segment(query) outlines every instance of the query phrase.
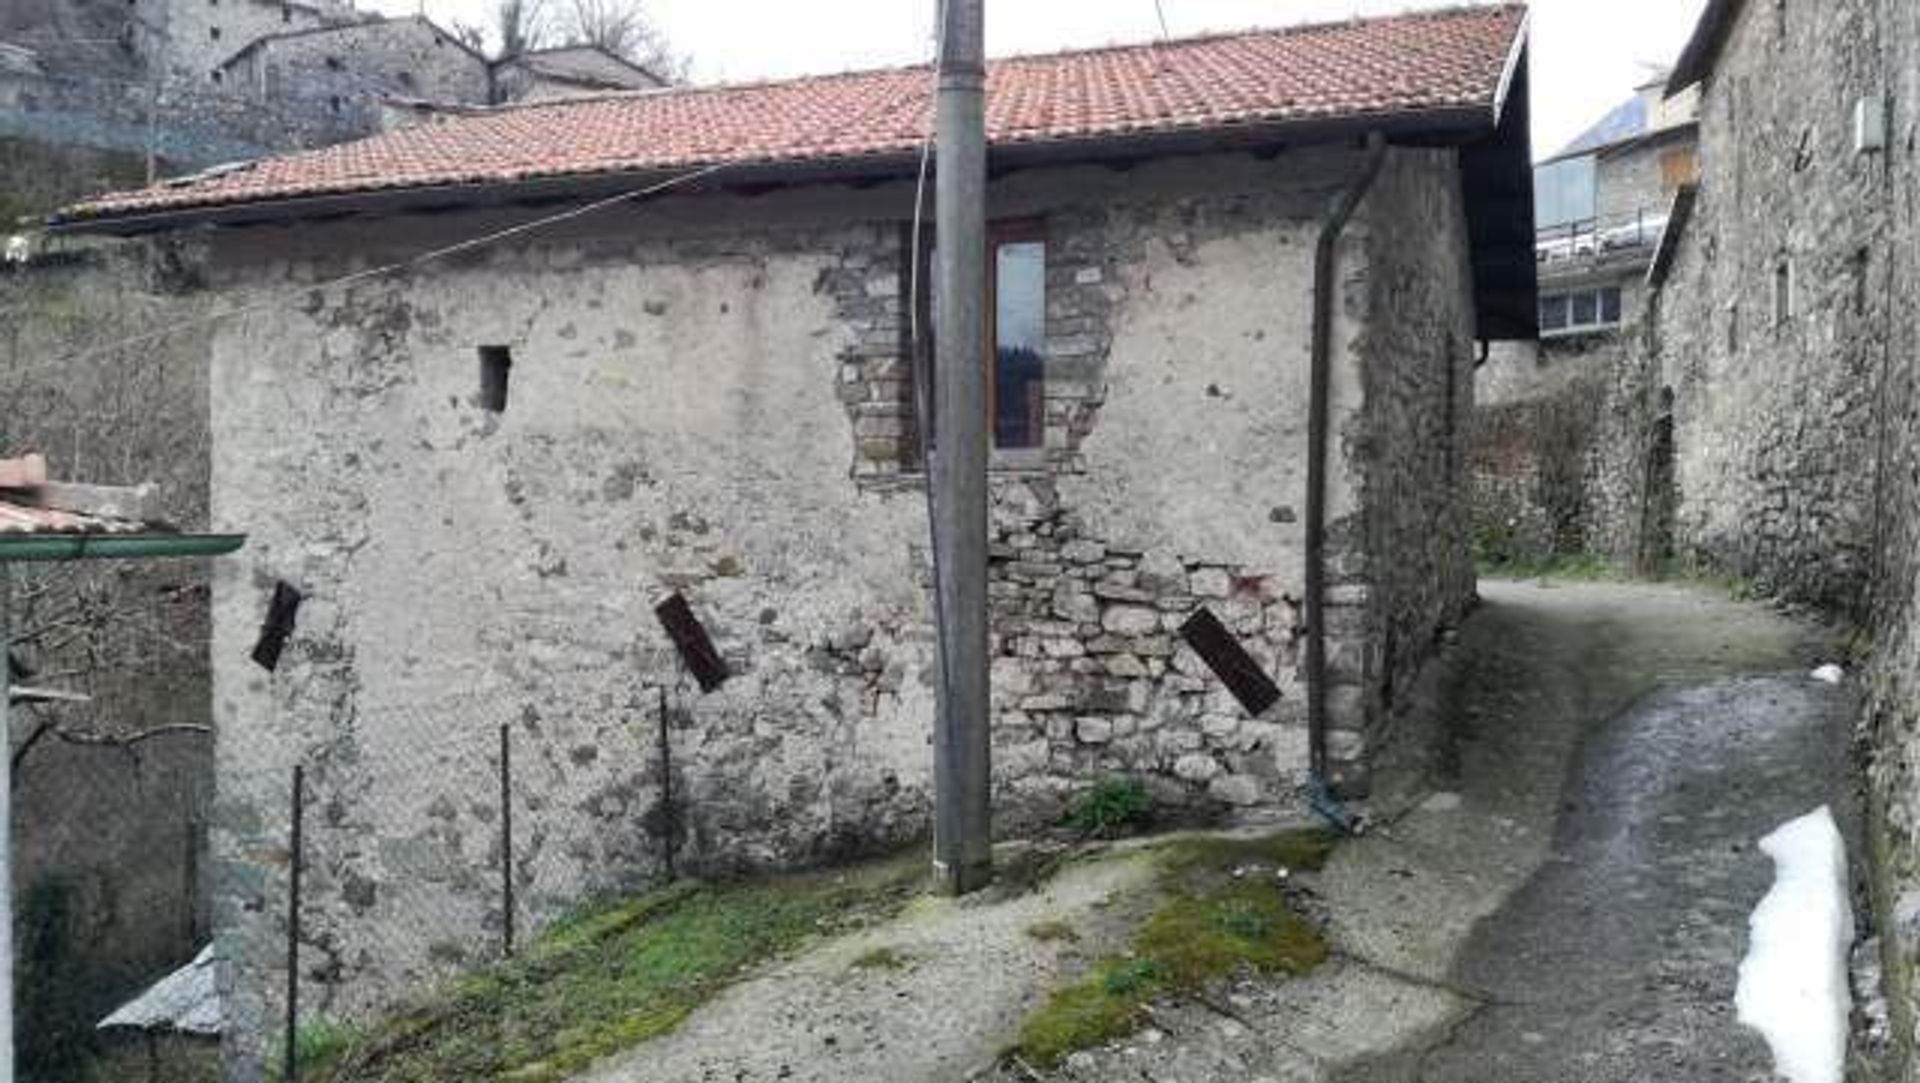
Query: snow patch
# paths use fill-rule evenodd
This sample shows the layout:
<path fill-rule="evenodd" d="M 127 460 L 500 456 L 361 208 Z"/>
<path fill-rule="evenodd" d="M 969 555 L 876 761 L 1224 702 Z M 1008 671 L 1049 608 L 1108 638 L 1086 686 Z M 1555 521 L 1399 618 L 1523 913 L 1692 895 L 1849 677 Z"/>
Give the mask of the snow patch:
<path fill-rule="evenodd" d="M 1844 668 L 1835 664 L 1828 664 L 1820 667 L 1812 672 L 1811 678 L 1816 681 L 1831 685 L 1838 685 L 1842 683 L 1846 674 Z"/>
<path fill-rule="evenodd" d="M 1830 808 L 1826 807 L 1783 826 L 1760 842 L 1760 849 L 1775 862 L 1777 880 L 1750 918 L 1749 952 L 1740 965 L 1736 1002 L 1740 1022 L 1761 1032 L 1771 1049 L 1777 1073 L 1790 1083 L 1841 1083 L 1844 1073 L 1852 1001 L 1849 983 L 1849 960 L 1855 933 L 1851 908 L 1845 847 Z"/>

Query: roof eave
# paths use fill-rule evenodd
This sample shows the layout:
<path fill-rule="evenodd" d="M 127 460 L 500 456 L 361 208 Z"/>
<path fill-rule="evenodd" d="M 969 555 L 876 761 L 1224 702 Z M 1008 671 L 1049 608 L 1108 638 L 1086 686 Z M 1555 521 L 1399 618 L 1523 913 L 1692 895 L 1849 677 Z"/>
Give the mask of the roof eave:
<path fill-rule="evenodd" d="M 1693 34 L 1685 46 L 1666 83 L 1666 97 L 1671 98 L 1708 78 L 1742 8 L 1742 0 L 1708 0 Z"/>
<path fill-rule="evenodd" d="M 101 234 L 127 236 L 164 232 L 205 225 L 236 226 L 356 214 L 455 209 L 610 195 L 702 167 L 702 162 L 677 167 L 531 178 L 523 180 L 368 190 L 227 204 L 207 204 L 155 211 L 47 220 L 48 232 L 74 235 Z M 1374 130 L 1403 141 L 1448 144 L 1469 142 L 1497 131 L 1496 110 L 1484 103 L 1417 110 L 1089 137 L 1076 139 L 1000 143 L 991 148 L 989 163 L 994 170 L 1236 150 L 1262 150 L 1335 142 Z M 918 151 L 892 151 L 870 155 L 808 161 L 773 161 L 729 166 L 707 188 L 863 181 L 911 175 L 921 159 Z"/>

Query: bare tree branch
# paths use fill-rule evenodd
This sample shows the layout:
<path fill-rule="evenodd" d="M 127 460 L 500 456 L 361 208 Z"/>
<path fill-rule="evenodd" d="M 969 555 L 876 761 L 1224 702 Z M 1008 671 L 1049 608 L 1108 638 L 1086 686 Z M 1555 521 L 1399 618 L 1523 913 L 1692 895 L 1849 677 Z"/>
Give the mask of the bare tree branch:
<path fill-rule="evenodd" d="M 495 10 L 496 30 L 500 38 L 500 56 L 509 57 L 545 46 L 551 38 L 553 29 L 546 0 L 499 0 Z"/>
<path fill-rule="evenodd" d="M 684 78 L 688 65 L 687 58 L 675 52 L 648 14 L 645 0 L 563 0 L 565 6 L 563 18 L 566 43 L 596 46 L 630 61 L 669 81 Z"/>

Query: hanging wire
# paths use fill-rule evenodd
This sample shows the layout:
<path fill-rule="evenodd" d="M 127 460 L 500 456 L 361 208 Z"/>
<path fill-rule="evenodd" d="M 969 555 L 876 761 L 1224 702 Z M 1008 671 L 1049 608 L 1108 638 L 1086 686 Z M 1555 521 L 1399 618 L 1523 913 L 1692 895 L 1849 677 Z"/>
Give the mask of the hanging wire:
<path fill-rule="evenodd" d="M 933 461 L 936 451 L 929 437 L 932 416 L 930 352 L 923 342 L 924 329 L 921 324 L 922 254 L 927 178 L 937 135 L 940 73 L 945 54 L 946 0 L 937 0 L 933 34 L 933 60 L 928 104 L 929 120 L 922 147 L 916 184 L 910 242 L 909 315 L 917 446 L 925 481 L 924 486 L 932 576 L 936 651 L 943 697 L 935 710 L 944 710 L 953 700 L 951 653 L 945 632 L 948 627 L 940 585 L 943 581 L 939 539 L 939 508 Z"/>
<path fill-rule="evenodd" d="M 717 163 L 633 190 L 627 191 L 563 211 L 417 254 L 401 260 L 308 285 L 290 287 L 280 295 L 193 319 L 182 321 L 65 356 L 56 363 L 61 366 L 83 362 L 132 346 L 161 339 L 179 332 L 212 325 L 246 315 L 281 307 L 305 303 L 313 294 L 419 267 L 434 261 L 551 227 L 628 201 L 640 199 L 708 177 L 729 168 L 728 163 Z"/>

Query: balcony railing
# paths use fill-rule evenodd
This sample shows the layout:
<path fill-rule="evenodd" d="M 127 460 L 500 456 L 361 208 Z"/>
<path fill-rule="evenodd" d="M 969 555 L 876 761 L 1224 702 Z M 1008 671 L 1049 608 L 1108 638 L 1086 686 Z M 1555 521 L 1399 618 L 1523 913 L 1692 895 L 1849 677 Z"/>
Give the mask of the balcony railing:
<path fill-rule="evenodd" d="M 1650 255 L 1664 231 L 1668 216 L 1665 211 L 1641 210 L 1622 215 L 1595 218 L 1539 229 L 1536 236 L 1536 260 L 1543 266 L 1580 261 L 1597 261 L 1616 256 Z"/>

